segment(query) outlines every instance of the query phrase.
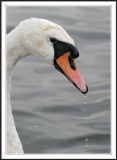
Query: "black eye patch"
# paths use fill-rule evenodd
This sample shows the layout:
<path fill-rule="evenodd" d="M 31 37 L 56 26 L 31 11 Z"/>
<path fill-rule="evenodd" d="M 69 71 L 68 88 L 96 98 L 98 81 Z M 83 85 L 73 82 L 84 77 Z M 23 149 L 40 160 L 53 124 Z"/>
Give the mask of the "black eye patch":
<path fill-rule="evenodd" d="M 77 58 L 79 55 L 79 53 L 76 47 L 71 44 L 57 40 L 56 38 L 50 38 L 50 40 L 53 44 L 54 50 L 54 55 L 55 59 L 61 56 L 67 52 L 71 52 L 70 53 L 73 58 Z"/>

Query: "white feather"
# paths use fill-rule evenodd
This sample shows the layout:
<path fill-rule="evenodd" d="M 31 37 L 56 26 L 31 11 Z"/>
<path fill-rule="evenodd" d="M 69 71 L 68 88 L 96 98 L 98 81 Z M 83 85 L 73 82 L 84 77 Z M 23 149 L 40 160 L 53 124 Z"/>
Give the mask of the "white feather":
<path fill-rule="evenodd" d="M 6 99 L 7 103 L 6 114 L 6 150 L 7 154 L 23 154 L 23 148 L 21 142 L 17 133 L 12 113 L 12 110 L 10 100 L 11 75 L 12 71 L 12 70 L 17 61 L 21 58 L 30 54 L 37 56 L 41 58 L 46 62 L 52 64 L 53 64 L 54 54 L 54 49 L 52 44 L 49 39 L 50 37 L 54 37 L 59 40 L 70 43 L 74 45 L 74 43 L 72 39 L 62 27 L 50 21 L 43 19 L 33 18 L 31 18 L 21 22 L 16 28 L 7 35 L 7 95 Z"/>

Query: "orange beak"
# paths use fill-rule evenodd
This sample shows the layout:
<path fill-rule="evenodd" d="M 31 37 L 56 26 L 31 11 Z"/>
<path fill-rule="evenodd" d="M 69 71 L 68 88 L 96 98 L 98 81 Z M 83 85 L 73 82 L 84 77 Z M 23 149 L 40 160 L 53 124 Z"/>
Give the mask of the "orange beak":
<path fill-rule="evenodd" d="M 76 63 L 73 58 L 72 59 L 69 52 L 68 52 L 58 58 L 55 60 L 57 61 L 55 61 L 57 65 L 57 69 L 58 69 L 72 82 L 81 92 L 85 94 L 86 92 L 87 94 L 88 88 L 81 74 L 80 73 L 79 68 L 78 68 Z"/>

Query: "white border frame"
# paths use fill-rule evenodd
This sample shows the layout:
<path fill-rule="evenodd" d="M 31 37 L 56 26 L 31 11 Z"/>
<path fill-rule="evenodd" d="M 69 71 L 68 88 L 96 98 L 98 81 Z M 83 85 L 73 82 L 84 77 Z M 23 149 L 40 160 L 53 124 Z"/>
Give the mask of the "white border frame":
<path fill-rule="evenodd" d="M 106 159 L 116 159 L 116 2 L 104 2 L 106 1 L 98 2 L 99 1 L 93 2 L 89 1 L 81 2 L 82 1 L 77 2 L 75 1 L 69 2 L 63 1 L 65 2 L 56 1 L 52 2 L 44 1 L 38 2 L 32 1 L 34 2 L 26 1 L 15 2 L 12 1 L 8 2 L 2 2 L 2 158 L 5 159 L 31 159 L 85 159 Z M 111 7 L 111 153 L 109 154 L 34 154 L 14 155 L 6 155 L 5 152 L 5 103 L 6 103 L 5 99 L 6 93 L 5 89 L 6 79 L 6 59 L 5 55 L 6 51 L 5 43 L 6 35 L 6 6 L 8 7 L 13 6 L 11 7 L 22 6 L 22 7 L 25 6 L 37 7 L 42 6 L 46 7 L 51 6 L 56 6 L 60 7 L 64 6 L 84 6 L 82 7 L 94 6 L 105 7 L 103 6 Z"/>

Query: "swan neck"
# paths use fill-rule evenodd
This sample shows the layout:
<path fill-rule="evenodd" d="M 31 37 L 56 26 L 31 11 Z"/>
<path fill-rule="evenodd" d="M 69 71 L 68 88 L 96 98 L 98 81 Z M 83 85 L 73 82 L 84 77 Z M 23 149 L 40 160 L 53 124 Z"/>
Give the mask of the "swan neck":
<path fill-rule="evenodd" d="M 7 70 L 9 71 L 10 69 L 10 72 L 18 61 L 19 60 L 23 57 L 27 56 L 28 54 L 24 46 L 23 39 L 20 38 L 23 36 L 19 35 L 19 34 L 17 30 L 16 29 L 12 31 L 7 35 Z"/>
<path fill-rule="evenodd" d="M 23 153 L 23 150 L 21 142 L 17 133 L 12 112 L 11 102 L 10 100 L 11 98 L 10 93 L 11 89 L 11 85 L 12 71 L 15 65 L 18 61 L 18 60 L 27 55 L 23 47 L 20 39 L 18 39 L 18 35 L 17 32 L 13 31 L 7 35 L 7 53 L 6 57 L 7 63 L 6 69 L 7 67 L 6 78 L 7 78 L 6 85 L 6 103 L 7 101 L 6 110 L 6 149 L 7 153 L 12 153 L 16 152 L 19 153 Z"/>
<path fill-rule="evenodd" d="M 12 71 L 17 62 L 23 57 L 27 56 L 28 55 L 29 55 L 24 46 L 23 40 L 20 38 L 22 37 L 21 34 L 20 35 L 18 31 L 17 28 L 15 29 L 8 34 L 6 38 L 7 44 L 7 53 L 6 57 L 7 61 L 7 67 L 6 65 L 7 69 L 7 91 L 9 98 L 10 96 L 10 89 L 11 81 Z"/>

